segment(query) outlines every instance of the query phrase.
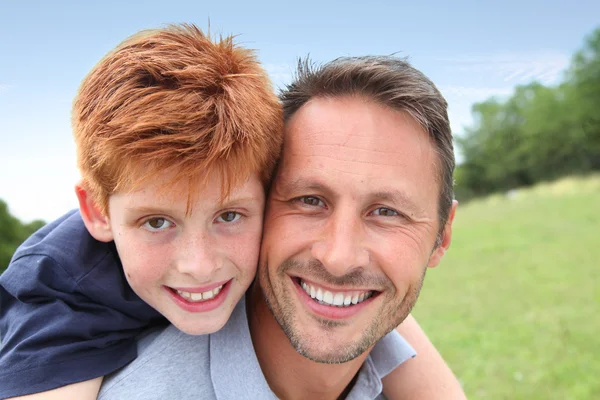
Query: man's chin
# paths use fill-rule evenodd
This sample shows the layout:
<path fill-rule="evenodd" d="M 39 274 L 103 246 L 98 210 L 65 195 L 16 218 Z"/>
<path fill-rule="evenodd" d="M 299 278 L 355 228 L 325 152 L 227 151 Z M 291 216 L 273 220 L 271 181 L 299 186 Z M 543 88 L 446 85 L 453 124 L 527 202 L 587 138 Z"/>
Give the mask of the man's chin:
<path fill-rule="evenodd" d="M 334 364 L 349 362 L 367 351 L 375 342 L 374 335 L 369 331 L 365 331 L 354 324 L 339 324 L 339 321 L 318 321 L 312 315 L 307 318 L 296 318 L 292 320 L 279 321 L 281 326 L 295 351 L 306 358 L 317 363 Z M 328 322 L 334 322 L 329 326 Z M 368 325 L 359 324 L 364 327 Z"/>
<path fill-rule="evenodd" d="M 328 364 L 339 364 L 349 362 L 363 354 L 371 347 L 371 343 L 363 338 L 361 338 L 357 341 L 341 339 L 339 336 L 331 335 L 335 340 L 327 339 L 325 344 L 322 339 L 315 338 L 308 338 L 301 332 L 297 332 L 292 337 L 288 337 L 296 351 L 304 357 L 314 362 Z"/>

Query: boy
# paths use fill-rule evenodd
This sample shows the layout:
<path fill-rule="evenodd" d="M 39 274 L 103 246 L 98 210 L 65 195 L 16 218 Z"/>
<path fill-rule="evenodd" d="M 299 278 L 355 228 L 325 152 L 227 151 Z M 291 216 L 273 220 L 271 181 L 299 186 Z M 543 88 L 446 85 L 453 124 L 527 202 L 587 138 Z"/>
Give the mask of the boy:
<path fill-rule="evenodd" d="M 162 314 L 186 334 L 212 333 L 224 325 L 233 309 L 255 276 L 260 239 L 265 186 L 280 152 L 282 125 L 281 107 L 266 74 L 251 51 L 234 45 L 231 37 L 214 42 L 191 24 L 135 34 L 109 53 L 85 78 L 73 105 L 73 128 L 82 180 L 75 188 L 81 211 L 69 213 L 35 233 L 16 252 L 9 267 L 0 280 L 2 338 L 0 384 L 0 398 L 38 392 L 102 376 L 125 365 L 135 357 L 134 337 L 149 325 L 165 322 Z"/>

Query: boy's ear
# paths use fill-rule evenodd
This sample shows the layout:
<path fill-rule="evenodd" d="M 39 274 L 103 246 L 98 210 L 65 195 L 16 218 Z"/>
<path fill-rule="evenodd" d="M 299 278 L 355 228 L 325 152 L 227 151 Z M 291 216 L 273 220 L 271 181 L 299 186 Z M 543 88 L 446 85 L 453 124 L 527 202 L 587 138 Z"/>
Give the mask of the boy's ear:
<path fill-rule="evenodd" d="M 453 200 L 448 218 L 441 235 L 440 239 L 429 260 L 428 267 L 433 267 L 437 266 L 443 257 L 450 246 L 452 237 L 452 226 L 456 210 L 458 203 L 456 200 Z"/>
<path fill-rule="evenodd" d="M 99 207 L 90 194 L 80 182 L 75 187 L 76 195 L 78 199 L 81 216 L 88 231 L 96 240 L 103 242 L 109 242 L 114 239 L 108 217 L 101 212 Z"/>

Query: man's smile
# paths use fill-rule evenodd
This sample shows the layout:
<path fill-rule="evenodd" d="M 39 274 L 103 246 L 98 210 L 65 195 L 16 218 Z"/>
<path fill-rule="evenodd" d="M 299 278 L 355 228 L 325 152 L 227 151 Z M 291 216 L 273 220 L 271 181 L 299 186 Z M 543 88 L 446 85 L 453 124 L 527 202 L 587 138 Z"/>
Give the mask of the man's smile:
<path fill-rule="evenodd" d="M 310 281 L 300 278 L 298 278 L 300 285 L 309 296 L 321 304 L 332 306 L 345 307 L 361 303 L 374 295 L 375 291 L 371 290 L 340 290 L 329 289 Z"/>
<path fill-rule="evenodd" d="M 381 293 L 373 290 L 347 289 L 349 290 L 327 288 L 301 278 L 292 277 L 292 281 L 296 289 L 301 300 L 311 312 L 317 314 L 320 318 L 333 319 L 344 319 L 353 317 L 374 300 Z"/>

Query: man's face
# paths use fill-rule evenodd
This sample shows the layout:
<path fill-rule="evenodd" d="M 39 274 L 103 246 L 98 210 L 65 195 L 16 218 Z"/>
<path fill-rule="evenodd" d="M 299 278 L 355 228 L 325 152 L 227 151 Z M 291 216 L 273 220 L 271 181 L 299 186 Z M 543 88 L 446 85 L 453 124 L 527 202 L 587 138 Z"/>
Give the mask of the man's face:
<path fill-rule="evenodd" d="M 299 110 L 288 122 L 282 160 L 267 205 L 259 274 L 260 284 L 273 314 L 299 353 L 315 361 L 329 363 L 346 362 L 360 355 L 405 318 L 416 301 L 427 266 L 436 266 L 450 242 L 451 219 L 443 233 L 442 246 L 437 246 L 439 184 L 437 180 L 437 155 L 425 131 L 408 115 L 357 97 L 314 98 Z"/>
<path fill-rule="evenodd" d="M 159 176 L 150 183 L 133 192 L 116 194 L 109 198 L 110 227 L 129 284 L 142 299 L 162 314 L 181 330 L 189 334 L 203 334 L 215 332 L 225 324 L 234 308 L 252 281 L 255 275 L 261 235 L 264 201 L 264 189 L 257 176 L 253 176 L 243 185 L 233 188 L 229 197 L 221 204 L 221 181 L 215 177 L 202 187 L 196 201 L 192 204 L 191 213 L 186 214 L 189 185 L 186 181 L 174 186 L 165 186 L 169 176 Z"/>

